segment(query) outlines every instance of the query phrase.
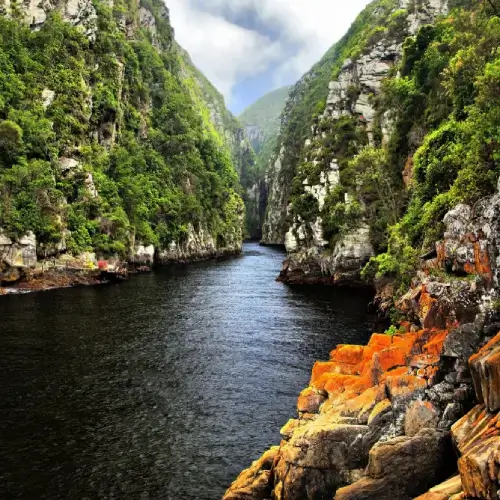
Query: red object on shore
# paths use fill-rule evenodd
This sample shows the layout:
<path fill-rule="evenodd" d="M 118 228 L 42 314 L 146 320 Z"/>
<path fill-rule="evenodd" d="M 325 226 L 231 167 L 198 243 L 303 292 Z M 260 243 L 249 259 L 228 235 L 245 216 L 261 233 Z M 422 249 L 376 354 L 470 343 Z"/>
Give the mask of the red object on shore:
<path fill-rule="evenodd" d="M 98 266 L 99 270 L 104 271 L 102 270 L 107 270 L 108 266 L 108 262 L 106 261 L 98 261 Z"/>

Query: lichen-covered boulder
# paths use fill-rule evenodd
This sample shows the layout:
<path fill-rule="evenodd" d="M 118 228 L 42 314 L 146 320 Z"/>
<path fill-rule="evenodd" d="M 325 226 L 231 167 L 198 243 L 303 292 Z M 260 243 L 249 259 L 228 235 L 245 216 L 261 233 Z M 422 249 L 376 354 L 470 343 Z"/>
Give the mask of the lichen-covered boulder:
<path fill-rule="evenodd" d="M 279 449 L 277 445 L 263 454 L 259 459 L 252 463 L 250 468 L 242 472 L 232 484 L 225 494 L 222 500 L 258 500 L 270 497 L 272 488 L 271 475 L 271 467 Z"/>
<path fill-rule="evenodd" d="M 472 356 L 469 361 L 470 366 L 476 392 L 479 402 L 484 403 L 487 409 L 491 412 L 500 410 L 500 333 L 492 339 L 477 353 Z"/>
<path fill-rule="evenodd" d="M 12 239 L 0 230 L 0 262 L 2 262 L 13 268 L 35 268 L 37 261 L 37 246 L 36 237 L 34 233 L 30 231 L 18 239 Z"/>

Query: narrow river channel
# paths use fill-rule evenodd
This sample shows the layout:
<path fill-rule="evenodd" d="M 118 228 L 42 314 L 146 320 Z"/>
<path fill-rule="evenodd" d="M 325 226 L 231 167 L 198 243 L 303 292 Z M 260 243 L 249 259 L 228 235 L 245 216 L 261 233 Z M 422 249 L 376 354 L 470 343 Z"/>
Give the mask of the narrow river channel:
<path fill-rule="evenodd" d="M 275 281 L 285 254 L 280 251 L 248 243 L 240 258 L 173 268 L 139 276 L 121 285 L 60 290 L 0 298 L 0 449 L 0 495 L 1 499 L 126 499 L 219 500 L 230 482 L 268 447 L 279 442 L 279 428 L 294 414 L 298 392 L 307 385 L 314 359 L 326 359 L 330 350 L 338 343 L 358 343 L 366 340 L 370 332 L 370 320 L 366 313 L 368 298 L 350 291 L 327 288 L 290 288 Z"/>

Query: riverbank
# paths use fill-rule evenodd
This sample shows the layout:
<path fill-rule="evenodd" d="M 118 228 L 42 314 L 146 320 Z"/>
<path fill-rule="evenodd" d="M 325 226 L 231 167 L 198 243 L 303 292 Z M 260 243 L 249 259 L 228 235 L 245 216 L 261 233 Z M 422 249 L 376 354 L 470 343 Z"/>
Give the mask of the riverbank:
<path fill-rule="evenodd" d="M 77 258 L 66 256 L 62 259 L 38 262 L 35 268 L 22 269 L 10 268 L 4 273 L 0 273 L 0 295 L 20 294 L 64 288 L 68 288 L 80 286 L 95 286 L 124 281 L 139 273 L 150 272 L 154 268 L 186 265 L 199 262 L 236 257 L 241 254 L 241 250 L 230 250 L 199 254 L 194 254 L 190 257 L 185 255 L 179 258 L 170 258 L 146 264 L 145 262 L 112 260 L 108 261 L 104 260 L 96 261 L 94 256 L 87 255 Z"/>
<path fill-rule="evenodd" d="M 500 312 L 497 298 L 497 261 L 489 256 L 497 255 L 496 245 L 489 240 L 482 245 L 468 235 L 462 239 L 456 226 L 454 236 L 461 244 L 437 243 L 438 250 L 432 258 L 423 259 L 407 293 L 390 306 L 404 321 L 394 324 L 384 332 L 374 333 L 367 344 L 339 344 L 331 352 L 328 360 L 315 362 L 308 387 L 299 394 L 296 407 L 297 415 L 281 428 L 281 443 L 265 452 L 262 457 L 241 473 L 225 494 L 224 500 L 298 500 L 324 498 L 339 500 L 411 500 L 462 500 L 466 498 L 498 500 L 500 488 L 500 396 Z M 449 255 L 439 248 L 451 249 Z"/>

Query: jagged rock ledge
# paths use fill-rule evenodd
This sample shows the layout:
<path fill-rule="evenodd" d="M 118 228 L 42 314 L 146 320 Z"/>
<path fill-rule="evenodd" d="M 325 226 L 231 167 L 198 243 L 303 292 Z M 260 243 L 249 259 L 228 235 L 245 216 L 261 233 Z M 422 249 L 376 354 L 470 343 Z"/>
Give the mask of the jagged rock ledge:
<path fill-rule="evenodd" d="M 211 235 L 202 229 L 196 231 L 190 225 L 185 239 L 178 243 L 172 242 L 167 249 L 160 250 L 151 245 L 136 244 L 127 259 L 112 256 L 107 258 L 98 258 L 95 253 L 89 252 L 74 256 L 67 252 L 65 244 L 60 245 L 56 248 L 38 245 L 34 233 L 29 233 L 18 239 L 12 239 L 0 230 L 0 295 L 23 293 L 67 287 L 96 285 L 125 280 L 132 274 L 150 271 L 152 267 L 182 264 L 235 256 L 241 252 L 241 244 L 238 239 L 218 246 Z"/>
<path fill-rule="evenodd" d="M 294 500 L 332 498 L 336 500 L 409 499 L 422 495 L 421 500 L 478 498 L 498 499 L 500 462 L 500 431 L 497 424 L 499 416 L 500 333 L 467 361 L 470 349 L 475 350 L 491 332 L 493 318 L 480 315 L 475 322 L 452 330 L 434 328 L 418 330 L 409 323 L 402 325 L 412 331 L 393 335 L 374 334 L 366 346 L 340 345 L 331 352 L 329 361 L 315 363 L 309 387 L 302 391 L 297 402 L 298 417 L 289 421 L 281 430 L 283 439 L 280 445 L 269 450 L 234 482 L 224 496 L 225 500 L 254 499 Z M 471 333 L 468 343 L 461 342 L 465 333 Z M 455 448 L 459 451 L 458 473 Z"/>

